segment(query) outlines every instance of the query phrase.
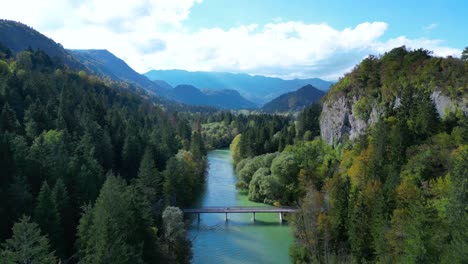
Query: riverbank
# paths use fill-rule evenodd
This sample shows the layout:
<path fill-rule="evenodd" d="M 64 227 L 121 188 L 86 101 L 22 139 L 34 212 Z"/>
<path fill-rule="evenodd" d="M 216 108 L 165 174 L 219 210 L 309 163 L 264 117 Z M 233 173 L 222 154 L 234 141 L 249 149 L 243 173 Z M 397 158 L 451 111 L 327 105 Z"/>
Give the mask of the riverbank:
<path fill-rule="evenodd" d="M 189 229 L 188 236 L 193 242 L 193 263 L 290 263 L 288 252 L 289 248 L 293 241 L 293 237 L 291 229 L 287 223 L 279 224 L 278 214 L 259 214 L 255 215 L 257 220 L 253 223 L 251 214 L 229 214 L 229 220 L 225 223 L 224 214 L 202 214 L 199 224 L 195 216 Z M 267 205 L 248 201 L 247 196 L 237 191 L 235 185 L 237 180 L 233 168 L 230 149 L 209 151 L 208 162 L 209 166 L 205 184 L 205 188 L 198 204 L 200 206 L 267 206 Z"/>

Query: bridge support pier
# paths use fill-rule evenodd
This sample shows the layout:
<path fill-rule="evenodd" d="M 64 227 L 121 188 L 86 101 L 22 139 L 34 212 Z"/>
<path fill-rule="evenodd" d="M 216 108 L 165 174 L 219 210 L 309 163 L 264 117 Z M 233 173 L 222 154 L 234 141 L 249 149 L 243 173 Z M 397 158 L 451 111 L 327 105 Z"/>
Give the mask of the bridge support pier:
<path fill-rule="evenodd" d="M 228 216 L 227 218 L 228 213 L 226 211 L 225 216 L 225 222 L 229 221 L 228 220 Z"/>
<path fill-rule="evenodd" d="M 252 220 L 254 223 L 256 219 L 255 218 L 255 212 L 253 212 L 252 215 Z"/>
<path fill-rule="evenodd" d="M 198 223 L 200 223 L 200 213 L 197 214 Z"/>
<path fill-rule="evenodd" d="M 280 223 L 283 223 L 283 214 L 281 211 L 279 214 L 279 219 Z"/>

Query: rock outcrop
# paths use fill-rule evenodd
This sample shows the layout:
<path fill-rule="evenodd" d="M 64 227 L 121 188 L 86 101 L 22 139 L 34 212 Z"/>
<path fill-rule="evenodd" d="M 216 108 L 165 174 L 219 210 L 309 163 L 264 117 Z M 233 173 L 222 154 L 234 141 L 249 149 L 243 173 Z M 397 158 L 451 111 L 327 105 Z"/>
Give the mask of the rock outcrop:
<path fill-rule="evenodd" d="M 360 99 L 355 97 L 351 98 L 347 98 L 344 94 L 335 99 L 326 101 L 323 104 L 322 112 L 320 122 L 321 138 L 330 144 L 340 143 L 344 138 L 355 139 L 366 132 L 367 128 L 378 121 L 384 112 L 384 109 L 374 105 L 371 110 L 368 120 L 365 120 L 356 114 L 355 103 Z M 454 100 L 438 91 L 433 91 L 431 94 L 431 98 L 439 115 L 443 118 L 450 112 L 462 111 L 466 115 L 468 115 L 468 97 L 464 97 L 459 100 Z M 396 97 L 393 108 L 398 108 L 400 105 L 400 99 Z"/>

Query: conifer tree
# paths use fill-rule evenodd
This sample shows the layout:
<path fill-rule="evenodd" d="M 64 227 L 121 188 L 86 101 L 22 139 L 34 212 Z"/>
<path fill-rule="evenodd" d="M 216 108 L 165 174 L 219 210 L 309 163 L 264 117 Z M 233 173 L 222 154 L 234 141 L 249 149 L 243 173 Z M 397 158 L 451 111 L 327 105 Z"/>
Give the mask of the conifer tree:
<path fill-rule="evenodd" d="M 138 175 L 136 182 L 137 189 L 141 192 L 139 195 L 143 195 L 146 200 L 153 206 L 162 198 L 162 189 L 163 179 L 161 173 L 156 169 L 151 149 L 147 148 L 141 160 Z"/>
<path fill-rule="evenodd" d="M 29 217 L 23 216 L 18 223 L 14 224 L 12 229 L 13 233 L 12 238 L 6 240 L 6 242 L 1 246 L 0 253 L 0 264 L 30 263 L 33 264 L 51 264 L 58 263 L 53 251 L 50 248 L 49 240 L 46 235 L 41 235 L 41 231 L 39 227 L 36 223 L 31 223 Z"/>
<path fill-rule="evenodd" d="M 72 227 L 73 226 L 72 211 L 69 195 L 63 180 L 60 177 L 56 182 L 52 190 L 52 195 L 55 207 L 61 220 L 60 230 L 63 235 L 62 243 L 63 247 L 63 252 L 57 251 L 58 255 L 62 257 L 71 255 L 73 248 L 74 235 L 75 231 Z M 57 247 L 57 250 L 61 249 Z"/>
<path fill-rule="evenodd" d="M 57 249 L 61 253 L 63 252 L 63 248 L 62 237 L 60 216 L 56 208 L 52 194 L 52 192 L 48 185 L 46 181 L 44 181 L 39 193 L 37 200 L 37 204 L 34 213 L 34 220 L 39 226 L 44 234 L 48 235 L 51 241 L 53 247 Z"/>
<path fill-rule="evenodd" d="M 17 119 L 16 114 L 7 102 L 3 107 L 3 108 L 0 114 L 0 131 L 2 131 L 16 133 L 20 126 L 20 125 Z"/>

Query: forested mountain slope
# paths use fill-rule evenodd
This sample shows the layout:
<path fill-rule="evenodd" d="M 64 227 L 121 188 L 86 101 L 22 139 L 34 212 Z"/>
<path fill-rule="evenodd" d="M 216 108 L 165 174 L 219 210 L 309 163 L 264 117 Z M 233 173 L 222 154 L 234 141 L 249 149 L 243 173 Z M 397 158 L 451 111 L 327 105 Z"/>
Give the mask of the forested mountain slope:
<path fill-rule="evenodd" d="M 153 92 L 159 95 L 165 95 L 166 89 L 149 80 L 148 78 L 136 72 L 122 60 L 106 50 L 68 50 L 75 58 L 92 71 L 99 76 L 108 77 L 114 80 L 119 80 L 135 84 L 140 87 Z"/>
<path fill-rule="evenodd" d="M 63 263 L 70 258 L 81 263 L 190 263 L 190 242 L 185 239 L 182 212 L 176 208 L 167 206 L 183 206 L 193 200 L 203 181 L 206 154 L 200 131 L 192 128 L 191 121 L 174 112 L 163 111 L 150 100 L 123 84 L 114 83 L 112 86 L 94 76 L 88 76 L 84 71 L 76 72 L 53 62 L 43 51 L 22 51 L 12 57 L 7 49 L 0 48 L 0 245 L 0 262 L 11 263 L 24 262 L 22 252 L 36 252 L 35 259 L 42 258 L 54 264 L 57 257 Z"/>
<path fill-rule="evenodd" d="M 300 212 L 291 217 L 295 230 L 296 244 L 289 250 L 294 263 L 464 263 L 468 257 L 468 212 L 466 206 L 468 202 L 467 187 L 468 163 L 468 119 L 464 99 L 467 95 L 468 61 L 455 58 L 433 58 L 424 50 L 408 50 L 403 47 L 394 49 L 379 58 L 370 56 L 334 86 L 326 96 L 322 114 L 310 107 L 284 130 L 289 132 L 288 146 L 272 145 L 268 149 L 258 145 L 253 135 L 263 134 L 260 129 L 269 125 L 252 122 L 232 141 L 231 147 L 239 178 L 238 188 L 248 191 L 251 200 L 277 204 L 300 204 Z M 350 139 L 348 130 L 341 131 L 340 137 L 323 137 L 325 126 L 337 120 L 349 127 L 350 112 L 365 120 L 373 118 L 359 134 Z M 446 110 L 440 114 L 434 94 L 446 97 Z"/>
<path fill-rule="evenodd" d="M 295 91 L 287 93 L 280 96 L 274 99 L 263 106 L 261 110 L 268 112 L 295 112 L 300 111 L 314 103 L 317 103 L 326 93 L 318 89 L 311 85 L 307 85 Z"/>
<path fill-rule="evenodd" d="M 76 70 L 83 70 L 86 68 L 70 55 L 67 50 L 64 49 L 62 45 L 59 44 L 30 27 L 22 23 L 13 21 L 0 19 L 0 43 L 9 49 L 14 54 L 29 48 L 34 51 L 38 49 L 43 51 L 49 55 L 53 59 L 58 60 Z"/>

